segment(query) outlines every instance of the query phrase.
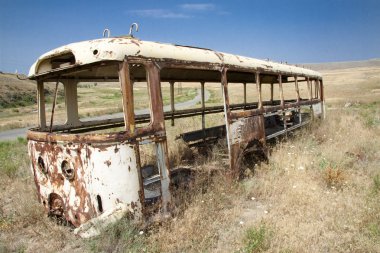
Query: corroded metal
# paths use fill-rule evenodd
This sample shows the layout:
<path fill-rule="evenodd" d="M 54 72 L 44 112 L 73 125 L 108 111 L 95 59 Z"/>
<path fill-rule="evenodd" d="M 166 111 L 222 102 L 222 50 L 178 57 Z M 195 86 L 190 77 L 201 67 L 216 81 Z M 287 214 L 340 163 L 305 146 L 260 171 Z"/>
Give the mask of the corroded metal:
<path fill-rule="evenodd" d="M 56 82 L 54 95 L 52 107 L 51 113 L 50 126 L 49 128 L 51 129 L 49 131 L 51 134 L 52 130 L 54 117 L 55 111 L 56 102 L 58 93 L 58 89 L 59 81 L 58 79 Z"/>
<path fill-rule="evenodd" d="M 170 82 L 170 100 L 171 112 L 172 116 L 171 120 L 171 124 L 173 127 L 175 123 L 174 118 L 175 107 L 174 98 L 174 82 Z"/>
<path fill-rule="evenodd" d="M 44 89 L 44 85 L 42 81 L 38 81 L 37 84 L 37 96 L 38 114 L 38 120 L 39 128 L 41 129 L 45 129 L 46 127 L 46 123 L 45 104 L 45 98 Z"/>
<path fill-rule="evenodd" d="M 102 213 L 102 210 L 112 209 L 113 206 L 120 202 L 127 204 L 130 212 L 141 217 L 142 210 L 141 193 L 142 189 L 139 183 L 139 173 L 136 161 L 135 144 L 118 144 L 106 143 L 99 145 L 92 145 L 89 143 L 58 143 L 44 142 L 29 140 L 28 144 L 29 154 L 31 158 L 32 170 L 40 201 L 44 204 L 46 211 L 57 216 L 62 215 L 68 221 L 76 227 L 80 225 Z M 38 161 L 42 161 L 46 167 L 45 171 L 41 169 Z M 66 175 L 69 167 L 71 170 L 71 176 Z"/>
<path fill-rule="evenodd" d="M 253 115 L 246 117 L 245 116 L 241 117 L 239 112 L 235 113 L 230 110 L 230 107 L 228 91 L 228 81 L 226 75 L 227 71 L 225 68 L 222 72 L 222 77 L 223 93 L 225 108 L 225 112 L 228 144 L 230 165 L 230 170 L 232 178 L 238 178 L 242 175 L 241 164 L 244 157 L 250 154 L 252 149 L 256 147 L 261 148 L 265 146 L 264 117 L 262 113 L 258 115 Z M 261 92 L 260 85 L 259 75 L 257 72 L 255 76 L 256 78 L 257 90 Z M 261 96 L 259 96 L 259 101 L 258 110 L 262 111 L 262 105 Z M 247 110 L 243 112 L 251 112 Z"/>
<path fill-rule="evenodd" d="M 132 135 L 135 131 L 134 113 L 133 94 L 133 88 L 129 72 L 129 68 L 126 58 L 119 66 L 119 76 L 122 92 L 123 100 L 122 98 L 123 103 L 123 107 L 125 126 L 126 131 L 129 131 Z"/>

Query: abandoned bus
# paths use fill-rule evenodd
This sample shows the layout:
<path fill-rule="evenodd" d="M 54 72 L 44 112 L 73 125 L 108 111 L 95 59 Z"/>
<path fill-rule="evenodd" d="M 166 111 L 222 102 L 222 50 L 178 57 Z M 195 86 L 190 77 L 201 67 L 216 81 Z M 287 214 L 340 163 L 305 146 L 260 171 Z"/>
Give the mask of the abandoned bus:
<path fill-rule="evenodd" d="M 39 199 L 49 214 L 61 217 L 76 227 L 113 210 L 121 202 L 135 219 L 141 219 L 145 212 L 150 193 L 146 187 L 151 182 L 159 182 L 159 192 L 156 202 L 161 213 L 169 213 L 171 206 L 171 176 L 173 172 L 169 162 L 166 128 L 178 120 L 189 117 L 199 119 L 199 129 L 188 131 L 184 129 L 178 137 L 190 146 L 203 145 L 221 139 L 226 141 L 230 176 L 238 179 L 243 158 L 255 147 L 265 149 L 266 141 L 308 124 L 314 118 L 324 116 L 324 104 L 322 75 L 317 72 L 296 66 L 223 53 L 207 49 L 143 41 L 131 36 L 111 37 L 69 44 L 43 54 L 30 68 L 29 78 L 37 81 L 38 107 L 38 125 L 27 132 L 29 156 Z M 120 96 L 120 113 L 107 116 L 88 118 L 85 113 L 80 113 L 83 98 L 77 90 L 89 83 L 107 88 L 109 83 L 117 83 Z M 197 106 L 176 106 L 174 88 L 177 84 L 190 84 L 196 87 Z M 141 149 L 151 144 L 157 173 L 144 177 Z M 220 105 L 206 105 L 210 95 L 209 86 L 218 87 L 218 92 L 212 92 L 211 96 L 220 95 Z M 209 127 L 206 119 L 215 114 L 223 115 L 223 123 Z M 60 96 L 62 97 L 60 109 L 64 111 L 65 121 L 60 121 L 56 116 Z M 135 107 L 139 95 L 146 96 L 142 103 L 148 108 Z M 168 98 L 164 102 L 163 85 L 167 85 Z M 53 99 L 46 99 L 48 85 Z M 243 92 L 239 96 L 235 91 L 239 89 Z"/>

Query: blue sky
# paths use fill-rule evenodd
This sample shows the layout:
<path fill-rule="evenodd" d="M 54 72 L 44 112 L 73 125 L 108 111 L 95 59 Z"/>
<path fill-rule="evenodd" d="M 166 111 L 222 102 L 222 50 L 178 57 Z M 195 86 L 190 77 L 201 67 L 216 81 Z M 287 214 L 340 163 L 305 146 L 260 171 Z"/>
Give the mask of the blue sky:
<path fill-rule="evenodd" d="M 73 42 L 101 37 L 104 28 L 109 28 L 112 35 L 118 36 L 128 33 L 130 24 L 136 21 L 140 26 L 140 31 L 134 35 L 143 40 L 148 40 L 210 48 L 215 50 L 257 58 L 267 58 L 278 61 L 286 61 L 290 63 L 304 63 L 361 60 L 380 57 L 380 0 L 279 0 L 245 1 L 241 0 L 229 1 L 159 1 L 155 0 L 113 1 L 52 0 L 48 1 L 34 0 L 0 0 L 0 71 L 27 73 L 30 66 L 41 54 L 56 47 Z"/>

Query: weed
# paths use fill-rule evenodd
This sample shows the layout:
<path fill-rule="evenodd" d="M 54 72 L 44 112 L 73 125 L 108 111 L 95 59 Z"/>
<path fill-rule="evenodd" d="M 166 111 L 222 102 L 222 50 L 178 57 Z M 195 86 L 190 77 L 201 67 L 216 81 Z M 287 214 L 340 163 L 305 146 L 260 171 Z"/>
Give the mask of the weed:
<path fill-rule="evenodd" d="M 376 223 L 372 223 L 368 225 L 368 227 L 369 235 L 374 238 L 380 238 L 380 225 Z"/>
<path fill-rule="evenodd" d="M 376 195 L 380 190 L 380 176 L 378 173 L 375 177 L 374 175 L 373 182 L 373 191 Z"/>
<path fill-rule="evenodd" d="M 339 168 L 335 168 L 331 166 L 329 166 L 324 170 L 323 175 L 324 181 L 325 181 L 328 187 L 330 187 L 341 188 L 343 185 L 345 178 L 346 178 L 343 170 Z"/>
<path fill-rule="evenodd" d="M 323 158 L 321 158 L 319 162 L 319 168 L 323 170 L 327 168 L 328 166 L 329 168 L 329 161 L 328 163 L 327 159 Z"/>
<path fill-rule="evenodd" d="M 134 224 L 133 225 L 128 218 L 124 218 L 116 223 L 109 226 L 101 235 L 94 239 L 90 240 L 90 247 L 91 251 L 96 252 L 151 252 L 151 250 L 147 248 L 147 244 L 145 241 L 146 236 L 145 236 L 143 231 L 140 232 Z"/>
<path fill-rule="evenodd" d="M 330 187 L 341 188 L 343 185 L 344 181 L 346 178 L 344 171 L 334 162 L 330 161 L 323 157 L 322 157 L 319 162 L 319 167 L 322 171 L 322 175 L 323 179 L 329 188 Z"/>
<path fill-rule="evenodd" d="M 10 228 L 12 223 L 12 217 L 8 217 L 3 214 L 3 212 L 1 212 L 0 215 L 0 231 L 4 231 Z"/>
<path fill-rule="evenodd" d="M 247 230 L 244 238 L 244 242 L 245 246 L 242 252 L 252 253 L 253 252 L 261 252 L 267 249 L 268 249 L 269 245 L 268 240 L 269 233 L 265 225 L 262 225 L 258 228 L 254 227 Z"/>

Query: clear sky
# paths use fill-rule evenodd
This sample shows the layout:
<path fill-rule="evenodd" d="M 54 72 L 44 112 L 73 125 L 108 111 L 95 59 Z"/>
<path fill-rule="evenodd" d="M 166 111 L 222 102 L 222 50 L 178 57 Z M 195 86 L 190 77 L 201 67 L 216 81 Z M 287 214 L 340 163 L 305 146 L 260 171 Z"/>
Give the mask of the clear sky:
<path fill-rule="evenodd" d="M 109 28 L 114 36 L 128 34 L 130 23 L 137 22 L 140 26 L 140 31 L 134 35 L 143 40 L 148 40 L 209 48 L 220 51 L 263 59 L 267 58 L 278 61 L 286 61 L 290 63 L 307 63 L 360 60 L 380 57 L 380 0 L 257 0 L 181 1 L 147 0 L 121 1 L 43 0 L 0 0 L 0 71 L 27 73 L 31 64 L 44 52 L 68 43 L 91 39 L 100 38 L 104 28 Z"/>

